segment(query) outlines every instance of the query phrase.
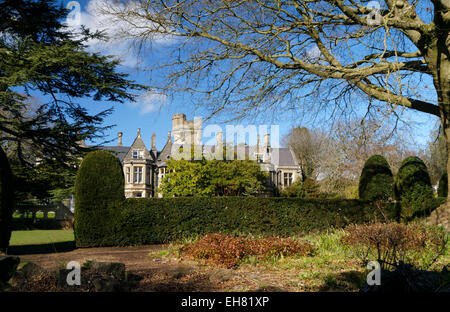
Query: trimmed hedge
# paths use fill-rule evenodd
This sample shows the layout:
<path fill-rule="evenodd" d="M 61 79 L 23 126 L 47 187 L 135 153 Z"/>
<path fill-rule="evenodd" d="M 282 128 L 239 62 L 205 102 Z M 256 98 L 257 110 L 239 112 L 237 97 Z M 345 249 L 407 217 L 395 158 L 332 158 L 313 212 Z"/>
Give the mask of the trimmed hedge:
<path fill-rule="evenodd" d="M 109 204 L 117 201 L 121 203 L 124 199 L 124 179 L 122 167 L 119 159 L 107 151 L 94 151 L 87 154 L 83 160 L 77 173 L 75 184 L 75 211 L 74 234 L 77 247 L 85 247 L 102 245 L 101 242 L 111 235 L 110 231 L 111 229 L 110 225 L 112 217 L 111 210 Z"/>
<path fill-rule="evenodd" d="M 425 215 L 430 212 L 430 207 L 434 206 L 436 200 L 434 197 L 429 174 L 426 166 L 420 158 L 416 157 L 406 157 L 403 161 L 398 171 L 395 186 L 396 199 L 401 201 L 401 218 L 404 220 L 410 220 L 416 217 Z"/>
<path fill-rule="evenodd" d="M 358 191 L 360 200 L 374 201 L 383 200 L 383 201 L 392 199 L 394 191 L 394 178 L 392 172 L 388 163 L 384 157 L 380 155 L 374 155 L 365 162 L 360 178 Z"/>
<path fill-rule="evenodd" d="M 439 181 L 438 190 L 438 196 L 441 197 L 447 197 L 448 195 L 448 175 L 446 171 L 441 177 Z"/>
<path fill-rule="evenodd" d="M 128 199 L 121 202 L 112 203 L 109 207 L 108 220 L 109 236 L 99 239 L 96 232 L 92 231 L 92 237 L 85 237 L 94 246 L 117 246 L 164 243 L 184 238 L 208 233 L 239 234 L 250 234 L 268 236 L 288 236 L 326 230 L 331 227 L 342 228 L 352 223 L 362 223 L 385 220 L 376 207 L 370 203 L 357 200 L 337 200 L 315 199 L 285 198 L 227 197 L 186 197 L 178 198 Z M 390 203 L 385 205 L 394 205 Z"/>
<path fill-rule="evenodd" d="M 7 157 L 0 145 L 0 250 L 6 250 L 8 247 L 11 234 L 12 223 L 13 205 L 13 178 Z"/>

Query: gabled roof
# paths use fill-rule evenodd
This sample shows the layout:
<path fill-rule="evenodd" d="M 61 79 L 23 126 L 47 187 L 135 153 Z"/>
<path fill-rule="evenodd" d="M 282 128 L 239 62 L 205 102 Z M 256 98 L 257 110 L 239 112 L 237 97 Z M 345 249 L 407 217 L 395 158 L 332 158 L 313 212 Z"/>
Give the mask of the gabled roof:
<path fill-rule="evenodd" d="M 298 164 L 293 153 L 291 149 L 287 148 L 272 148 L 272 163 L 279 166 L 298 166 Z"/>
<path fill-rule="evenodd" d="M 133 150 L 137 149 L 138 150 L 143 150 L 144 152 L 143 159 L 146 159 L 153 160 L 153 157 L 146 147 L 141 137 L 140 132 L 138 132 L 138 134 L 134 141 L 130 147 L 123 160 L 125 161 L 132 160 L 133 160 Z"/>
<path fill-rule="evenodd" d="M 166 166 L 165 161 L 167 161 L 170 157 L 172 149 L 172 144 L 171 140 L 168 139 L 165 145 L 161 151 L 157 153 L 156 164 L 159 166 Z"/>
<path fill-rule="evenodd" d="M 123 162 L 124 159 L 130 148 L 129 146 L 99 146 L 98 148 L 101 150 L 110 151 L 117 157 L 118 157 L 121 162 Z"/>

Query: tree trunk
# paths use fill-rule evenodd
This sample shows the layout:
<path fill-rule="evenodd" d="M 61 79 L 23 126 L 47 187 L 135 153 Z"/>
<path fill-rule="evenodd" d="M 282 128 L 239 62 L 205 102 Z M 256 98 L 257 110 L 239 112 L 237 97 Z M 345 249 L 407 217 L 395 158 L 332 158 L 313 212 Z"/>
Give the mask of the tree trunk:
<path fill-rule="evenodd" d="M 428 56 L 430 69 L 432 70 L 434 79 L 434 84 L 437 91 L 439 107 L 441 112 L 441 119 L 446 142 L 447 156 L 447 172 L 450 176 L 450 37 L 448 29 L 442 27 L 435 44 L 430 52 Z M 450 231 L 450 183 L 449 186 L 449 191 L 446 202 L 433 211 L 428 220 L 431 224 L 443 226 L 448 231 Z"/>
<path fill-rule="evenodd" d="M 447 199 L 442 205 L 435 209 L 427 219 L 427 222 L 432 225 L 436 225 L 444 227 L 448 231 L 450 232 L 450 200 L 448 195 Z M 447 172 L 450 173 L 450 161 L 449 157 L 450 147 L 450 128 L 449 124 L 450 122 L 447 118 L 446 124 L 446 128 L 444 130 L 446 142 L 447 152 Z M 450 195 L 450 188 L 449 193 Z"/>

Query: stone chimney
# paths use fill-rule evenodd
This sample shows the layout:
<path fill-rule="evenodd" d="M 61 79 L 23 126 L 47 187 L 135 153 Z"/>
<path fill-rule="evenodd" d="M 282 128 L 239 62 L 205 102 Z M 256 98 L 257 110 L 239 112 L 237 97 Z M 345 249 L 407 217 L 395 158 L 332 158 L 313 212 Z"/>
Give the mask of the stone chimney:
<path fill-rule="evenodd" d="M 260 135 L 258 132 L 257 137 L 257 141 L 256 152 L 259 153 L 260 153 Z"/>
<path fill-rule="evenodd" d="M 267 132 L 264 136 L 264 145 L 263 158 L 263 162 L 267 162 L 270 163 L 271 161 L 271 148 L 269 140 L 270 136 Z"/>
<path fill-rule="evenodd" d="M 156 152 L 156 136 L 154 131 L 151 138 L 151 150 L 155 152 Z"/>
<path fill-rule="evenodd" d="M 122 132 L 118 132 L 117 136 L 118 134 L 118 141 L 117 145 L 120 146 L 122 146 L 122 138 L 123 134 Z"/>
<path fill-rule="evenodd" d="M 172 141 L 171 135 L 171 131 L 168 131 L 168 141 L 172 142 L 170 141 Z"/>
<path fill-rule="evenodd" d="M 141 128 L 138 128 L 137 131 L 137 137 L 140 138 L 141 136 Z"/>

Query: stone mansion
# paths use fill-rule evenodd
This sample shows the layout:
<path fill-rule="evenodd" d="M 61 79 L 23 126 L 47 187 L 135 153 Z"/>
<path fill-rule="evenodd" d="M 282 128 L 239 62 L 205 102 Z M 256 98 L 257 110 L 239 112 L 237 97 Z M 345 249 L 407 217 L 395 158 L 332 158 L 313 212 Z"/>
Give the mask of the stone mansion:
<path fill-rule="evenodd" d="M 169 131 L 165 146 L 159 151 L 156 147 L 156 136 L 154 132 L 151 137 L 150 149 L 148 149 L 142 137 L 140 129 L 138 129 L 136 137 L 131 146 L 122 146 L 122 139 L 123 133 L 119 131 L 116 146 L 102 146 L 101 149 L 113 152 L 120 160 L 123 166 L 125 181 L 125 196 L 129 198 L 158 196 L 157 191 L 166 172 L 167 165 L 166 161 L 170 159 L 174 150 L 183 147 L 187 142 L 191 142 L 200 147 L 202 154 L 205 150 L 214 151 L 217 146 L 223 145 L 222 132 L 216 133 L 216 145 L 201 145 L 201 120 L 186 120 L 186 114 L 174 114 L 172 120 L 172 131 Z M 293 152 L 288 148 L 271 148 L 269 141 L 269 134 L 265 134 L 262 146 L 258 137 L 256 146 L 243 145 L 246 155 L 253 155 L 252 159 L 260 164 L 261 170 L 269 172 L 268 189 L 277 187 L 282 189 L 296 181 L 300 176 L 300 168 Z"/>

